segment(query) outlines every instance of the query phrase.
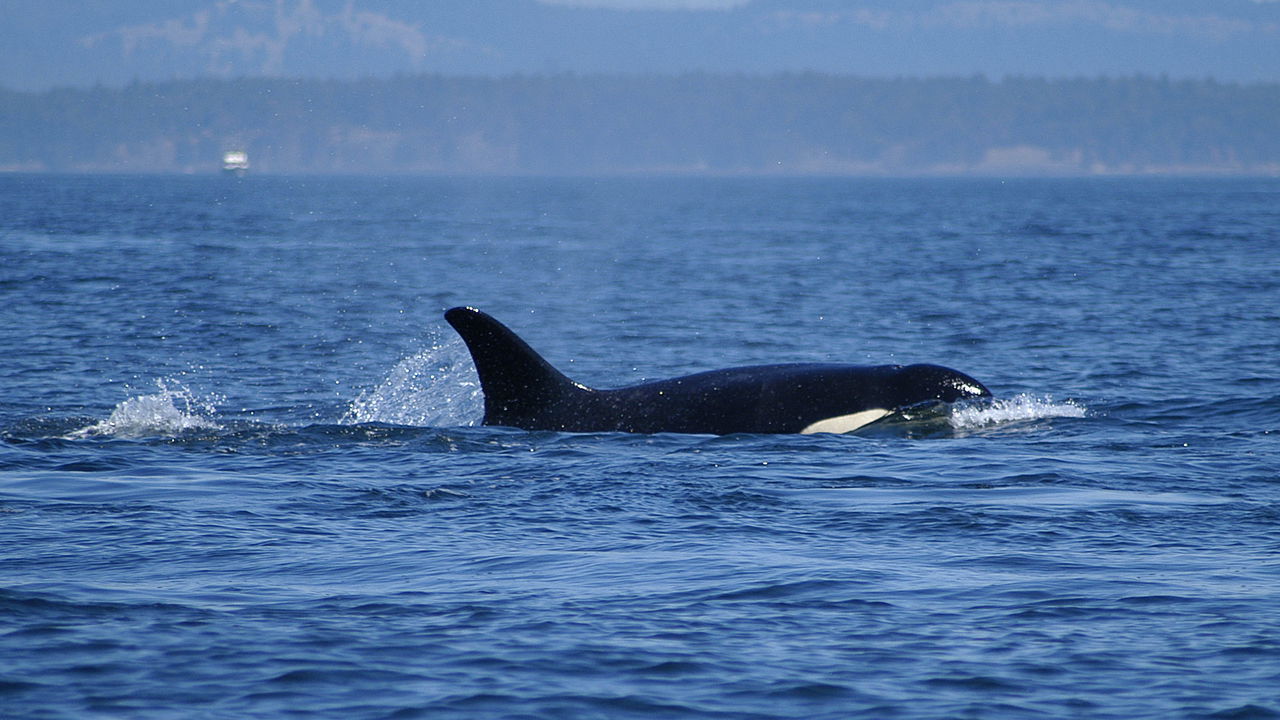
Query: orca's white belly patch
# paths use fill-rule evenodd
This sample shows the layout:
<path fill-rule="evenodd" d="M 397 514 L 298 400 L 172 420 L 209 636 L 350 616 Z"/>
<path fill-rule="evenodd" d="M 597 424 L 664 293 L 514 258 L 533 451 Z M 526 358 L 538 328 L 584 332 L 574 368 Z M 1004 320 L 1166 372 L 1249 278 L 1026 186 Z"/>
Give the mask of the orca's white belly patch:
<path fill-rule="evenodd" d="M 876 408 L 855 413 L 825 419 L 812 423 L 800 431 L 801 434 L 826 433 L 846 433 L 857 429 L 889 415 L 891 410 Z"/>

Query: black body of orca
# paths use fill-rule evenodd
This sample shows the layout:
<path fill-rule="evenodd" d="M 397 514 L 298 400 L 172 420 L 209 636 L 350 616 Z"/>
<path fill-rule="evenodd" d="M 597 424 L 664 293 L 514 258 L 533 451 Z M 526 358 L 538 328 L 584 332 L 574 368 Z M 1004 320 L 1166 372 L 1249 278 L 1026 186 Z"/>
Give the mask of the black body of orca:
<path fill-rule="evenodd" d="M 866 366 L 835 364 L 786 364 L 730 368 L 614 389 L 593 389 L 570 380 L 497 320 L 474 308 L 460 307 L 448 310 L 444 316 L 466 343 L 476 366 L 486 403 L 483 424 L 570 432 L 695 433 L 700 434 L 849 432 L 909 406 L 991 396 L 989 390 L 976 380 L 960 372 L 936 365 Z"/>

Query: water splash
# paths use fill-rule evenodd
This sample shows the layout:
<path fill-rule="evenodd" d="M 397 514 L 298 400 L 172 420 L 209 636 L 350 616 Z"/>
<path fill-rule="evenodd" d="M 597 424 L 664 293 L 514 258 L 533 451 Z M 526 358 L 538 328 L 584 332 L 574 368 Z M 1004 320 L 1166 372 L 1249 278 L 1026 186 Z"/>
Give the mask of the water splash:
<path fill-rule="evenodd" d="M 108 418 L 70 433 L 71 438 L 108 437 L 130 438 L 174 436 L 191 430 L 217 430 L 222 428 L 212 418 L 219 398 L 211 397 L 200 398 L 180 382 L 170 379 L 160 379 L 156 381 L 158 392 L 131 397 L 116 405 Z"/>
<path fill-rule="evenodd" d="M 401 360 L 377 387 L 363 392 L 353 401 L 341 420 L 345 424 L 357 424 L 373 422 L 426 427 L 473 426 L 483 414 L 483 395 L 469 354 L 460 339 L 436 345 Z"/>
<path fill-rule="evenodd" d="M 954 430 L 966 430 L 1053 418 L 1078 418 L 1087 416 L 1087 408 L 1073 401 L 1056 401 L 1049 396 L 1036 397 L 1024 393 L 1007 398 L 1001 398 L 986 403 L 953 407 L 948 416 L 948 421 Z"/>

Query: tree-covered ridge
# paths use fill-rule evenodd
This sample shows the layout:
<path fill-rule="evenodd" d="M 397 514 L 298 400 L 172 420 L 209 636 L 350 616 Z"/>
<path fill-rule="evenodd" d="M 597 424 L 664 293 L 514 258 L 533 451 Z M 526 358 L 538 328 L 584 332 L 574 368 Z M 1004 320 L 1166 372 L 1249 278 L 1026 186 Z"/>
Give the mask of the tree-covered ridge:
<path fill-rule="evenodd" d="M 690 74 L 675 76 L 514 76 L 502 78 L 422 76 L 346 81 L 267 79 L 197 80 L 25 93 L 0 91 L 0 169 L 38 171 L 216 172 L 222 150 L 241 148 L 248 150 L 255 173 L 528 173 L 569 174 L 653 172 L 887 174 L 1191 172 L 1280 173 L 1280 84 L 1242 85 L 1145 77 L 1077 79 L 1007 78 L 874 79 L 816 74 L 761 76 Z"/>

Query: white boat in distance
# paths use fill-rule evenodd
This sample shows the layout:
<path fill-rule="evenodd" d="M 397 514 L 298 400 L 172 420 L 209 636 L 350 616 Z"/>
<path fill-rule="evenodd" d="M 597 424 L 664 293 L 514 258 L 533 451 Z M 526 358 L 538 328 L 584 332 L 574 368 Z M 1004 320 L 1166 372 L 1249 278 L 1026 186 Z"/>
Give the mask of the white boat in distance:
<path fill-rule="evenodd" d="M 247 172 L 249 168 L 249 162 L 247 152 L 240 150 L 231 150 L 223 153 L 223 174 L 233 174 L 237 176 L 244 176 Z"/>

